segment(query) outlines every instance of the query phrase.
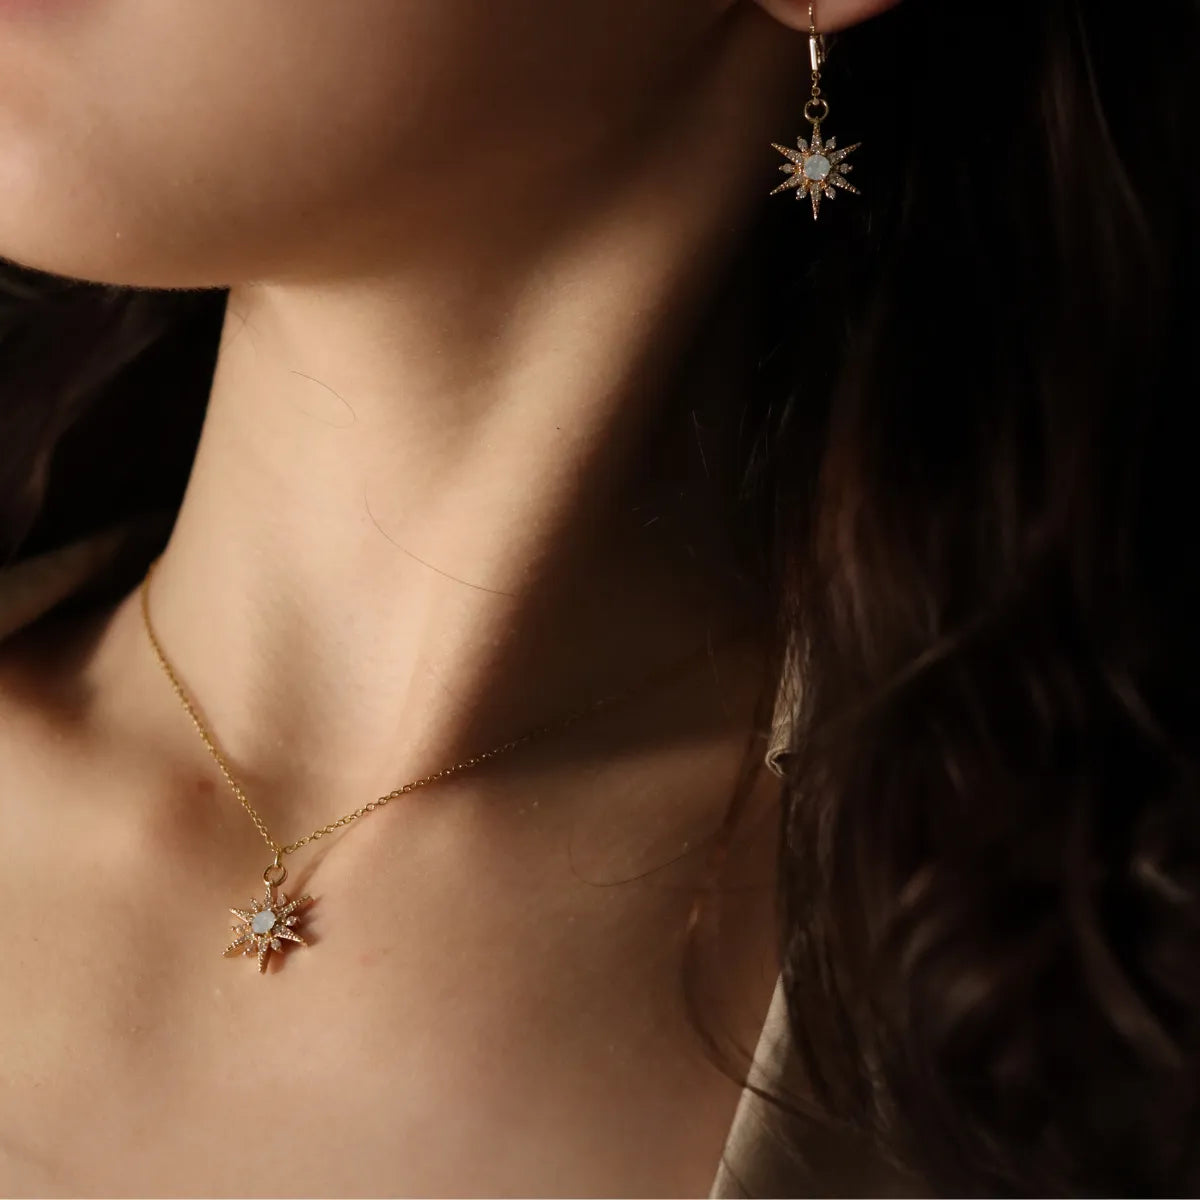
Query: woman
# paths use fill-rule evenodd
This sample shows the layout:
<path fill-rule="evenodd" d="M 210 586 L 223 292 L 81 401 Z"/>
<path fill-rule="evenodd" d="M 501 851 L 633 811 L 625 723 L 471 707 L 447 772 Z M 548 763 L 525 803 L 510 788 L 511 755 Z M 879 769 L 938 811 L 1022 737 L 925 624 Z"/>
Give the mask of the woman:
<path fill-rule="evenodd" d="M 1003 8 L 934 0 L 612 0 L 552 2 L 6 0 L 0 11 L 0 248 L 6 267 L 0 501 L 6 547 L 0 693 L 6 968 L 0 975 L 0 1190 L 11 1195 L 675 1195 L 1160 1193 L 1200 1186 L 1200 887 L 1194 566 L 1179 537 L 1193 493 L 1185 417 L 1195 388 L 1197 5 L 1160 0 L 1133 31 L 1127 6 L 1024 0 Z"/>

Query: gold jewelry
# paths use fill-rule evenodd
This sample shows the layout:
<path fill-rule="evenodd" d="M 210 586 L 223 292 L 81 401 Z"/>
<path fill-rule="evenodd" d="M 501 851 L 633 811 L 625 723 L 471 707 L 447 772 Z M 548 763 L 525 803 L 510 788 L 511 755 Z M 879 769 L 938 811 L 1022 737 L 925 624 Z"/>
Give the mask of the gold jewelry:
<path fill-rule="evenodd" d="M 797 200 L 810 195 L 814 220 L 818 218 L 822 196 L 834 199 L 839 188 L 860 195 L 860 190 L 846 180 L 845 174 L 854 168 L 844 161 L 862 142 L 838 150 L 836 137 L 822 141 L 821 124 L 829 115 L 829 106 L 820 89 L 820 72 L 825 60 L 825 38 L 817 32 L 815 21 L 815 3 L 809 3 L 809 39 L 812 74 L 812 93 L 804 108 L 804 116 L 812 126 L 811 143 L 807 143 L 802 135 L 797 140 L 797 151 L 772 142 L 772 146 L 789 160 L 779 168 L 790 177 L 771 191 L 771 195 L 794 188 Z"/>
<path fill-rule="evenodd" d="M 270 951 L 280 952 L 286 942 L 308 945 L 295 928 L 298 920 L 296 910 L 312 901 L 307 893 L 293 900 L 276 890 L 288 876 L 281 858 L 380 808 L 400 796 L 458 774 L 481 763 L 507 753 L 548 734 L 561 731 L 594 712 L 632 698 L 682 672 L 698 655 L 714 653 L 715 646 L 708 645 L 644 678 L 638 684 L 622 692 L 602 698 L 572 712 L 560 720 L 532 729 L 499 745 L 426 776 L 408 782 L 290 844 L 280 845 L 274 841 L 261 817 L 250 804 L 178 678 L 154 632 L 149 613 L 149 584 L 158 560 L 151 562 L 139 590 L 143 623 L 155 657 L 231 790 L 245 809 L 275 857 L 261 875 L 267 891 L 263 900 L 252 899 L 250 908 L 230 908 L 241 924 L 231 927 L 237 938 L 224 949 L 223 954 L 257 955 L 259 973 L 265 973 Z"/>

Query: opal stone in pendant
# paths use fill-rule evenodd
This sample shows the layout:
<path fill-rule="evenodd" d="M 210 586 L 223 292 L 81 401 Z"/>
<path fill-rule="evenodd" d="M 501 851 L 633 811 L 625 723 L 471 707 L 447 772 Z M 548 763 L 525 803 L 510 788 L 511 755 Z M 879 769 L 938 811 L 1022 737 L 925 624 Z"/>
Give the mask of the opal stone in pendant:
<path fill-rule="evenodd" d="M 228 956 L 240 951 L 246 956 L 257 955 L 259 973 L 265 973 L 268 959 L 272 951 L 281 952 L 285 941 L 307 946 L 306 942 L 294 928 L 298 920 L 295 910 L 311 901 L 311 896 L 305 895 L 290 901 L 284 893 L 276 893 L 274 884 L 267 882 L 265 900 L 252 900 L 250 907 L 245 909 L 235 908 L 229 910 L 242 922 L 231 930 L 239 936 L 222 952 Z"/>
<path fill-rule="evenodd" d="M 259 934 L 267 934 L 276 923 L 276 918 L 274 912 L 269 909 L 265 909 L 255 913 L 250 923 L 254 933 Z"/>

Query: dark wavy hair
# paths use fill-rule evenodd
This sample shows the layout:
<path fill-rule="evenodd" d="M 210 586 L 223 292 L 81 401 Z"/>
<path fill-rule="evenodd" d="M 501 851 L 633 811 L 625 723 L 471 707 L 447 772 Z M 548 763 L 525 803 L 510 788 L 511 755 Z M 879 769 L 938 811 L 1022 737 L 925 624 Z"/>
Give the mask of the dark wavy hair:
<path fill-rule="evenodd" d="M 806 1090 L 826 1117 L 876 1138 L 940 1194 L 1176 1194 L 1200 1191 L 1200 644 L 1200 578 L 1189 550 L 1198 474 L 1188 415 L 1200 399 L 1197 120 L 1200 116 L 1200 7 L 1195 0 L 1159 0 L 1134 27 L 1128 3 L 1016 0 L 1001 7 L 955 0 L 906 0 L 897 10 L 837 38 L 825 86 L 836 110 L 829 131 L 865 144 L 856 157 L 862 199 L 842 198 L 815 227 L 804 206 L 769 200 L 746 248 L 761 336 L 756 372 L 729 405 L 728 514 L 773 611 L 777 668 L 795 696 L 779 858 L 783 979 Z M 0 334 L 0 536 L 9 559 L 35 553 L 134 513 L 171 513 L 181 494 L 207 396 L 226 293 L 141 291 L 77 283 L 5 266 Z"/>

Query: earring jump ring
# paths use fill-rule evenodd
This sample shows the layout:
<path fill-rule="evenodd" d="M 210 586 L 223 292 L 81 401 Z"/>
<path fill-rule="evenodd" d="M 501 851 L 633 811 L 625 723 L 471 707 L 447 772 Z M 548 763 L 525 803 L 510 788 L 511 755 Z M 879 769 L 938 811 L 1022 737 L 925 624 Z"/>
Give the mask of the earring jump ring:
<path fill-rule="evenodd" d="M 822 97 L 816 97 L 811 99 L 804 105 L 804 116 L 813 125 L 819 124 L 827 118 L 829 113 L 829 103 Z"/>

